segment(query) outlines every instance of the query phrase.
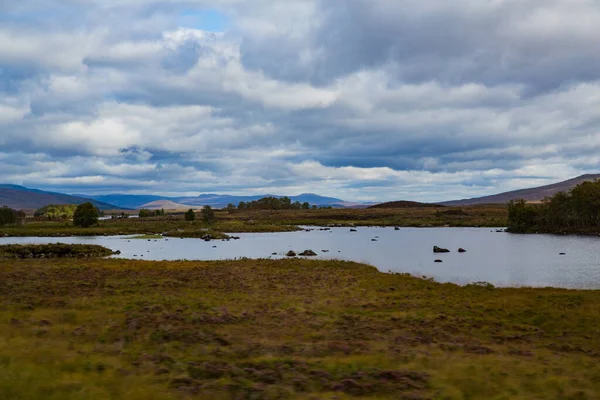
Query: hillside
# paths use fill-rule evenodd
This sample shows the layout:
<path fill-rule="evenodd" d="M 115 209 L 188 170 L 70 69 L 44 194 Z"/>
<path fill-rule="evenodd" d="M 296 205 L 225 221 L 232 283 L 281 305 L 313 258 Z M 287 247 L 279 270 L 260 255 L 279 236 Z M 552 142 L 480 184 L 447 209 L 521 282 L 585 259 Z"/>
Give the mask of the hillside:
<path fill-rule="evenodd" d="M 579 184 L 586 181 L 592 181 L 600 178 L 600 174 L 588 174 L 561 182 L 549 185 L 538 187 L 511 191 L 489 196 L 445 202 L 439 203 L 444 205 L 451 206 L 477 205 L 482 204 L 507 203 L 508 201 L 516 199 L 523 199 L 530 202 L 540 201 L 559 192 L 563 191 L 567 192 Z"/>
<path fill-rule="evenodd" d="M 389 202 L 378 204 L 368 207 L 369 209 L 390 208 L 439 208 L 444 206 L 437 204 L 423 203 L 411 201 L 392 201 L 394 202 Z"/>
<path fill-rule="evenodd" d="M 35 210 L 42 207 L 53 204 L 59 205 L 62 204 L 78 204 L 90 202 L 102 210 L 117 209 L 122 209 L 120 207 L 93 199 L 68 195 L 60 193 L 41 191 L 43 190 L 30 189 L 22 186 L 14 185 L 0 185 L 0 206 L 7 206 L 14 209 Z"/>

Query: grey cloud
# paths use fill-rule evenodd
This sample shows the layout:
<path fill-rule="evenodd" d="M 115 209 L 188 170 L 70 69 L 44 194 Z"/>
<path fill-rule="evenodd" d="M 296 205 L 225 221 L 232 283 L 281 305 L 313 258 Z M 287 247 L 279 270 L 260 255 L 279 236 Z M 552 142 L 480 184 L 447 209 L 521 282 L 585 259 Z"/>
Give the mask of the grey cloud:
<path fill-rule="evenodd" d="M 26 2 L 9 10 L 20 18 L 0 19 L 0 63 L 0 173 L 2 180 L 56 190 L 97 192 L 122 191 L 189 193 L 202 191 L 299 193 L 306 190 L 351 199 L 359 198 L 435 200 L 487 194 L 521 185 L 549 182 L 596 169 L 598 162 L 600 107 L 596 24 L 600 8 L 589 1 L 568 8 L 567 0 L 483 2 L 393 1 L 291 1 L 284 5 L 270 1 L 230 1 L 212 5 L 203 1 L 70 1 L 55 9 L 61 26 L 31 12 L 42 3 Z M 208 6 L 221 8 L 232 20 L 233 30 L 220 36 L 177 27 L 177 15 L 185 9 Z"/>

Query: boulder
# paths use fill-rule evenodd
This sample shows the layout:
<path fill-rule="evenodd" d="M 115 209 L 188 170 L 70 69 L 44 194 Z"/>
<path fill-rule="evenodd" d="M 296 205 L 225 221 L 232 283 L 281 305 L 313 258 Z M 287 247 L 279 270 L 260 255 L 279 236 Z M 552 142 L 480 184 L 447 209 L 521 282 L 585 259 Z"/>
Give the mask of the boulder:
<path fill-rule="evenodd" d="M 442 263 L 443 261 L 439 259 L 437 259 L 433 262 L 438 263 Z"/>
<path fill-rule="evenodd" d="M 317 256 L 317 254 L 312 250 L 306 250 L 299 254 L 301 256 Z"/>
<path fill-rule="evenodd" d="M 355 229 L 350 229 L 350 232 L 357 232 L 357 230 Z"/>
<path fill-rule="evenodd" d="M 285 255 L 288 257 L 295 257 L 296 255 L 297 254 L 293 251 L 291 250 Z"/>
<path fill-rule="evenodd" d="M 434 246 L 433 248 L 433 252 L 436 253 L 449 253 L 450 251 L 450 250 L 443 248 L 437 247 L 439 246 Z"/>
<path fill-rule="evenodd" d="M 399 231 L 400 229 L 397 225 L 394 229 L 395 231 Z"/>
<path fill-rule="evenodd" d="M 462 248 L 459 248 L 458 251 L 460 253 L 466 253 L 466 250 Z"/>

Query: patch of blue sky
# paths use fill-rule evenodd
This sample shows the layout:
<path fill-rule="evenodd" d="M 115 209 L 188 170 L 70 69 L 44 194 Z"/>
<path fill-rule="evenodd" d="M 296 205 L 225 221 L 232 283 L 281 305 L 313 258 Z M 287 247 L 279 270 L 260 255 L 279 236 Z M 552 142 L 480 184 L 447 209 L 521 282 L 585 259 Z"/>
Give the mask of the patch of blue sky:
<path fill-rule="evenodd" d="M 200 9 L 198 10 L 185 10 L 179 14 L 179 24 L 184 27 L 214 32 L 223 32 L 229 27 L 229 19 L 225 14 L 213 9 Z"/>

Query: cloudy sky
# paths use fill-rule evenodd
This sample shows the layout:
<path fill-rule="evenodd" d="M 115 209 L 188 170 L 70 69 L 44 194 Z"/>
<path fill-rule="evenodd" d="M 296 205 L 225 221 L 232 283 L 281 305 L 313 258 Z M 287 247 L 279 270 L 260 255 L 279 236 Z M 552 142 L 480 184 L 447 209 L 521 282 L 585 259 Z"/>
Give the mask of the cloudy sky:
<path fill-rule="evenodd" d="M 600 2 L 591 0 L 0 0 L 0 182 L 73 193 L 102 194 L 118 192 L 192 195 L 209 192 L 237 194 L 295 194 L 310 192 L 353 200 L 410 200 L 433 201 L 478 196 L 562 180 L 600 169 Z"/>

